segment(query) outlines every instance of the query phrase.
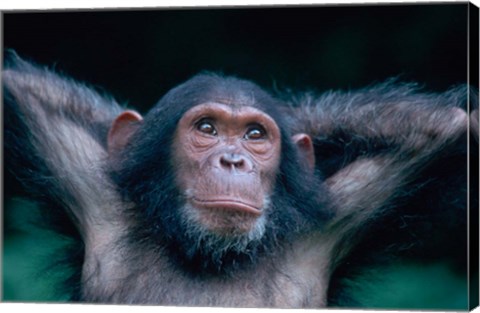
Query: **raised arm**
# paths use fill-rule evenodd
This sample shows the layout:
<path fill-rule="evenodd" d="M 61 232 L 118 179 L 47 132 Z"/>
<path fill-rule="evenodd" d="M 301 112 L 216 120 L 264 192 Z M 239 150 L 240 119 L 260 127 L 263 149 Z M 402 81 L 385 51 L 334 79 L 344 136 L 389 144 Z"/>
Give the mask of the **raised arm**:
<path fill-rule="evenodd" d="M 312 136 L 315 153 L 315 169 L 326 178 L 326 183 L 335 203 L 335 216 L 325 231 L 336 258 L 333 263 L 338 262 L 362 239 L 362 234 L 379 221 L 381 216 L 395 212 L 395 208 L 409 199 L 412 193 L 409 189 L 429 165 L 453 153 L 462 153 L 466 156 L 466 140 L 468 117 L 465 110 L 468 88 L 460 87 L 441 94 L 429 94 L 417 92 L 412 86 L 388 83 L 360 91 L 345 93 L 329 93 L 319 97 L 304 96 L 294 107 L 296 118 L 291 120 L 294 133 L 307 133 Z"/>
<path fill-rule="evenodd" d="M 11 54 L 2 73 L 5 113 L 5 152 L 7 168 L 25 184 L 31 194 L 35 194 L 52 208 L 58 205 L 60 214 L 65 209 L 83 236 L 87 227 L 92 227 L 101 215 L 108 214 L 106 209 L 117 195 L 110 195 L 104 187 L 108 182 L 99 168 L 107 154 L 106 139 L 111 122 L 122 109 L 114 100 L 99 95 L 90 88 L 42 68 L 34 66 Z"/>

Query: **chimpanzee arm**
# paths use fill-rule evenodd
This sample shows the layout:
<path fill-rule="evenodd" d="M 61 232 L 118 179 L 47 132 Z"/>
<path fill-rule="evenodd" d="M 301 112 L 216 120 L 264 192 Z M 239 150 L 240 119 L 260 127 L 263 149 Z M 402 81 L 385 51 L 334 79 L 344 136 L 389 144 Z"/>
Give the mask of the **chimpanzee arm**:
<path fill-rule="evenodd" d="M 103 160 L 107 157 L 106 143 L 107 133 L 111 123 L 122 109 L 114 100 L 100 96 L 89 88 L 47 70 L 32 65 L 11 54 L 2 75 L 5 110 L 5 149 L 7 169 L 11 171 L 24 182 L 28 189 L 50 205 L 54 204 L 65 208 L 84 237 L 87 232 L 86 228 L 93 227 L 105 219 L 116 198 L 112 188 L 106 188 L 108 182 L 101 168 Z"/>
<path fill-rule="evenodd" d="M 303 98 L 301 108 L 295 108 L 297 120 L 293 122 L 295 133 L 303 132 L 312 135 L 315 151 L 316 169 L 325 176 L 327 185 L 335 202 L 336 215 L 326 230 L 337 261 L 341 259 L 360 238 L 362 233 L 383 214 L 388 214 L 399 202 L 408 198 L 410 192 L 406 187 L 417 178 L 424 168 L 439 158 L 460 149 L 465 149 L 468 117 L 464 110 L 467 88 L 463 87 L 441 94 L 424 94 L 407 85 L 386 84 L 352 93 L 330 93 L 319 98 Z"/>
<path fill-rule="evenodd" d="M 466 132 L 467 116 L 465 112 L 457 108 L 438 108 L 431 111 L 417 112 L 418 116 L 412 116 L 409 122 L 398 116 L 395 112 L 386 124 L 395 119 L 396 122 L 404 120 L 401 125 L 397 125 L 399 133 L 395 134 L 398 146 L 390 152 L 383 153 L 376 156 L 361 157 L 336 173 L 326 181 L 338 207 L 337 215 L 330 229 L 337 238 L 341 237 L 339 244 L 347 242 L 349 246 L 368 223 L 369 220 L 373 220 L 391 207 L 395 207 L 397 201 L 402 201 L 408 197 L 410 191 L 406 189 L 410 182 L 414 181 L 426 166 L 435 160 L 442 154 L 447 153 Z M 404 129 L 400 126 L 409 126 L 412 129 Z"/>

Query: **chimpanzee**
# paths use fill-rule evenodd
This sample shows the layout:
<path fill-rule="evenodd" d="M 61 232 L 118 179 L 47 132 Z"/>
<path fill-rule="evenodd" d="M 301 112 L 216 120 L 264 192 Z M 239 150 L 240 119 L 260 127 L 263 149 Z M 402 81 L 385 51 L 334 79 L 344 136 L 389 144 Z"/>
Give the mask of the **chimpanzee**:
<path fill-rule="evenodd" d="M 77 290 L 72 299 L 84 302 L 239 307 L 322 307 L 328 305 L 334 279 L 343 263 L 382 221 L 414 197 L 408 188 L 422 188 L 418 179 L 432 163 L 464 148 L 469 115 L 461 108 L 465 89 L 438 94 L 421 93 L 406 85 L 388 84 L 358 92 L 288 101 L 271 95 L 250 81 L 207 73 L 198 75 L 168 92 L 145 117 L 134 111 L 125 109 L 109 97 L 100 95 L 91 88 L 10 55 L 3 75 L 5 115 L 5 149 L 7 166 L 25 185 L 31 195 L 44 204 L 47 218 L 52 218 L 67 233 L 78 236 L 81 262 L 77 274 Z"/>

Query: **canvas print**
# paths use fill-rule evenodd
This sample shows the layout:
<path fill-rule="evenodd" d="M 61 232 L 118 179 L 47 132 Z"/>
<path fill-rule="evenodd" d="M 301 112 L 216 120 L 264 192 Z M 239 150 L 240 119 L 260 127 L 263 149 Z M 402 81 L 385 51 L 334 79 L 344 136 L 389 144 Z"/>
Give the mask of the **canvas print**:
<path fill-rule="evenodd" d="M 478 305 L 478 217 L 479 163 L 478 58 L 478 8 L 469 2 L 428 4 L 314 5 L 23 11 L 3 11 L 3 201 L 2 302 L 44 302 L 244 308 L 329 308 L 430 310 L 470 310 Z"/>

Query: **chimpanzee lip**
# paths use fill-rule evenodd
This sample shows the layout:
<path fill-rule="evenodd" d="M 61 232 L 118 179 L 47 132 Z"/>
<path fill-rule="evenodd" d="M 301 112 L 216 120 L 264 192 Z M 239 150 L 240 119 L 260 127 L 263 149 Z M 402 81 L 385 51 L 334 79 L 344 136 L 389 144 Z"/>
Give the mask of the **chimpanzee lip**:
<path fill-rule="evenodd" d="M 242 212 L 251 214 L 256 215 L 260 215 L 262 210 L 258 208 L 251 204 L 235 199 L 222 198 L 220 199 L 204 199 L 192 198 L 193 201 L 199 206 L 203 208 L 229 210 Z"/>

